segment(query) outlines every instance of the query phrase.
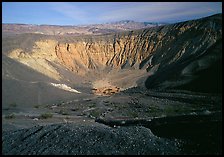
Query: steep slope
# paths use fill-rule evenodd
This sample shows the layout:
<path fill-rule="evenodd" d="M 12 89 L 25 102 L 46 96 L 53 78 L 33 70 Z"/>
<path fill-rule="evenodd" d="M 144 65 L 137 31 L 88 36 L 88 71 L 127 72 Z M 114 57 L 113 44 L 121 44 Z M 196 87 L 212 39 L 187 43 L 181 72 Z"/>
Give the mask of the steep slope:
<path fill-rule="evenodd" d="M 56 80 L 46 76 L 8 57 L 2 54 L 2 105 L 3 109 L 8 108 L 11 104 L 16 103 L 20 107 L 31 108 L 35 105 L 41 105 L 49 103 L 54 103 L 60 101 L 71 99 L 78 97 L 85 96 L 85 93 L 82 93 L 82 96 L 80 94 L 63 90 L 52 85 L 51 83 L 61 83 Z M 81 79 L 75 78 L 81 82 Z M 67 84 L 70 85 L 72 84 Z"/>
<path fill-rule="evenodd" d="M 168 25 L 139 30 L 116 33 L 106 35 L 92 36 L 68 37 L 54 36 L 53 38 L 49 36 L 41 36 L 42 40 L 35 40 L 32 48 L 27 50 L 21 49 L 14 49 L 10 51 L 8 56 L 19 61 L 44 74 L 55 79 L 62 80 L 56 68 L 52 64 L 60 65 L 66 68 L 70 71 L 82 76 L 87 76 L 91 73 L 95 74 L 100 72 L 103 75 L 107 75 L 110 69 L 118 69 L 115 73 L 122 71 L 122 69 L 138 69 L 141 71 L 147 71 L 149 76 L 145 84 L 147 88 L 171 88 L 181 86 L 195 79 L 195 74 L 199 71 L 208 68 L 221 57 L 221 44 L 218 43 L 222 41 L 222 18 L 220 14 L 196 20 L 189 21 Z M 135 74 L 136 78 L 139 74 L 143 75 L 141 72 Z M 215 47 L 217 52 L 210 51 Z"/>
<path fill-rule="evenodd" d="M 166 67 L 159 69 L 155 75 L 150 77 L 146 80 L 145 85 L 149 88 L 155 88 L 168 89 L 166 88 L 185 89 L 194 91 L 205 92 L 213 92 L 211 93 L 217 92 L 222 93 L 222 41 L 218 40 L 217 42 L 207 49 L 204 50 L 203 53 L 199 54 L 196 56 L 191 56 L 183 61 L 182 62 L 178 62 L 174 64 L 169 65 Z"/>

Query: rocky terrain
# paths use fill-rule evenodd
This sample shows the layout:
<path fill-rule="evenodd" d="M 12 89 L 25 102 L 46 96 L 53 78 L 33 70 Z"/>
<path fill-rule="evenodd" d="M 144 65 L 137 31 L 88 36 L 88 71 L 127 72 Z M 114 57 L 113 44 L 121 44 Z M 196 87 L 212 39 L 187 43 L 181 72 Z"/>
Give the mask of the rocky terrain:
<path fill-rule="evenodd" d="M 3 154 L 128 154 L 222 154 L 220 137 L 222 137 L 221 125 L 222 121 L 222 15 L 218 14 L 200 19 L 149 28 L 133 29 L 134 25 L 130 29 L 104 34 L 66 35 L 52 34 L 43 30 L 42 34 L 31 32 L 23 32 L 23 28 L 17 27 L 22 32 L 18 33 L 9 33 L 14 26 L 7 25 L 3 26 L 2 59 L 2 94 Z M 130 24 L 134 22 L 125 21 Z"/>
<path fill-rule="evenodd" d="M 87 155 L 117 155 L 121 154 L 123 155 L 127 155 L 154 154 L 172 154 L 178 150 L 175 150 L 175 143 L 169 140 L 164 139 L 160 139 L 152 135 L 151 131 L 149 129 L 142 127 L 133 127 L 111 128 L 107 127 L 90 125 L 70 124 L 60 124 L 62 125 L 41 126 L 35 127 L 28 130 L 20 130 L 13 133 L 15 139 L 10 138 L 11 135 L 8 133 L 3 133 L 4 137 L 3 142 L 8 138 L 13 141 L 14 145 L 8 144 L 8 141 L 3 149 L 6 154 L 24 154 L 35 155 L 39 154 L 52 155 L 66 155 L 70 154 Z M 27 153 L 27 147 L 30 150 Z"/>

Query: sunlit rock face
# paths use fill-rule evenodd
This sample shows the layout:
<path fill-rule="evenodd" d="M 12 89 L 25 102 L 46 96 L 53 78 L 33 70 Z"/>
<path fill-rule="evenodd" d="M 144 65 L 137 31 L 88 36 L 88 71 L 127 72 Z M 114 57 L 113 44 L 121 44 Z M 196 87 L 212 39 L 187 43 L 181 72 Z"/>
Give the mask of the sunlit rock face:
<path fill-rule="evenodd" d="M 118 69 L 141 69 L 147 71 L 150 76 L 144 85 L 148 88 L 177 88 L 181 87 L 194 90 L 196 88 L 187 87 L 182 85 L 189 84 L 195 84 L 194 80 L 204 76 L 220 76 L 212 70 L 220 66 L 222 45 L 222 19 L 221 15 L 216 15 L 206 18 L 150 28 L 109 34 L 107 35 L 75 37 L 68 36 L 51 38 L 45 35 L 44 39 L 36 40 L 30 50 L 25 50 L 22 48 L 10 51 L 8 56 L 20 62 L 29 66 L 37 71 L 57 80 L 61 80 L 63 77 L 54 65 L 55 64 L 65 67 L 68 70 L 81 76 L 85 76 L 91 71 L 102 71 L 107 68 Z M 202 83 L 214 82 L 212 78 Z M 210 69 L 207 74 L 203 70 Z M 220 73 L 220 67 L 217 72 Z M 215 90 L 220 90 L 215 87 Z"/>

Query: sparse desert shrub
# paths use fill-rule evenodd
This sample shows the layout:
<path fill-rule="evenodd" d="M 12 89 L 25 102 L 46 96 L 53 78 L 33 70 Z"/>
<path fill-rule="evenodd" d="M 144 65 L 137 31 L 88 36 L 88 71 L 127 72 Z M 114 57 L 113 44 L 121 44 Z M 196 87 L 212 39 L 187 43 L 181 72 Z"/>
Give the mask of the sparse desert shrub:
<path fill-rule="evenodd" d="M 53 116 L 53 114 L 51 113 L 44 113 L 40 115 L 40 118 L 45 119 L 52 118 Z"/>
<path fill-rule="evenodd" d="M 115 104 L 114 107 L 119 110 L 122 110 L 127 108 L 127 105 L 123 104 Z"/>
<path fill-rule="evenodd" d="M 162 115 L 160 114 L 165 114 L 164 111 L 159 108 L 160 107 L 154 106 L 153 105 L 151 106 L 146 109 L 145 108 L 145 113 L 149 116 L 153 116 L 151 117 Z"/>
<path fill-rule="evenodd" d="M 100 116 L 101 114 L 102 113 L 98 110 L 94 110 L 90 112 L 90 116 L 95 117 L 95 118 Z"/>
<path fill-rule="evenodd" d="M 78 111 L 80 109 L 78 108 L 72 108 L 69 110 L 74 111 Z"/>
<path fill-rule="evenodd" d="M 16 107 L 18 105 L 16 103 L 12 103 L 8 106 L 12 107 Z"/>
<path fill-rule="evenodd" d="M 68 111 L 64 110 L 60 110 L 59 113 L 60 114 L 65 115 L 69 115 Z"/>
<path fill-rule="evenodd" d="M 9 110 L 11 108 L 7 107 L 6 108 L 2 108 L 2 110 Z"/>
<path fill-rule="evenodd" d="M 6 115 L 5 118 L 8 119 L 14 119 L 15 118 L 15 114 L 13 112 L 12 114 Z"/>
<path fill-rule="evenodd" d="M 77 114 L 77 116 L 85 116 L 86 114 L 87 113 L 82 113 L 84 112 Z"/>
<path fill-rule="evenodd" d="M 34 108 L 39 108 L 41 106 L 39 105 L 35 105 Z"/>
<path fill-rule="evenodd" d="M 172 115 L 186 113 L 191 112 L 191 110 L 186 108 L 182 106 L 169 106 L 165 108 L 164 111 L 167 115 Z"/>
<path fill-rule="evenodd" d="M 134 118 L 138 117 L 138 113 L 131 111 L 133 112 L 129 112 L 128 115 L 133 118 Z"/>
<path fill-rule="evenodd" d="M 89 106 L 90 108 L 95 107 L 96 107 L 96 104 L 90 104 Z"/>
<path fill-rule="evenodd" d="M 173 106 L 168 106 L 170 107 L 166 107 L 164 110 L 165 113 L 169 115 L 172 114 L 170 115 L 175 114 L 176 110 Z"/>

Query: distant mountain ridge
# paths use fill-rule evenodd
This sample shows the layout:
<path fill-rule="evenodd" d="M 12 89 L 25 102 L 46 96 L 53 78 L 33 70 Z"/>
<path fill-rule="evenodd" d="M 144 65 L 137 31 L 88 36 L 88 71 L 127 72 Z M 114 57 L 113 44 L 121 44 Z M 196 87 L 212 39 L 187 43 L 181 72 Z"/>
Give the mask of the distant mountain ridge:
<path fill-rule="evenodd" d="M 144 24 L 146 26 L 150 24 L 151 25 L 159 26 L 162 25 L 168 24 L 170 23 L 160 22 L 151 22 L 147 21 L 141 22 L 137 22 L 133 20 L 119 20 L 121 21 L 117 21 L 108 23 L 106 24 L 132 24 L 130 23 L 135 24 L 133 23 L 140 24 Z"/>
<path fill-rule="evenodd" d="M 63 25 L 50 25 L 42 24 L 44 25 L 26 24 L 2 24 L 2 32 L 5 34 L 13 34 L 32 33 L 50 35 L 77 35 L 75 36 L 84 35 L 100 35 L 115 32 L 126 31 L 146 28 L 159 26 L 164 25 L 163 23 L 143 22 L 137 22 L 130 20 L 122 20 L 120 21 L 102 24 L 92 24 L 76 26 L 70 25 L 67 26 Z"/>

